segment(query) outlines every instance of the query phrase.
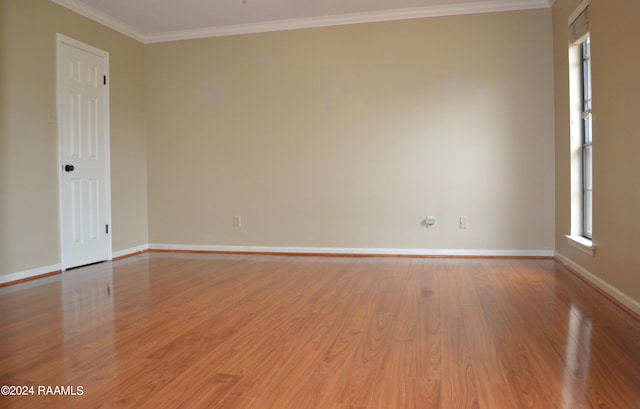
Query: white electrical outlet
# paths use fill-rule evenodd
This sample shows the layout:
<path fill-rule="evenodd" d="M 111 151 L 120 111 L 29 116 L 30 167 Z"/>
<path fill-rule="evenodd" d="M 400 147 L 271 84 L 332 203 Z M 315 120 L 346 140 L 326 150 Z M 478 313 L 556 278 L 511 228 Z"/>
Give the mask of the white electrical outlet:
<path fill-rule="evenodd" d="M 468 225 L 467 217 L 465 216 L 460 216 L 459 219 L 459 229 L 467 229 Z"/>
<path fill-rule="evenodd" d="M 436 220 L 435 216 L 427 216 L 424 222 L 427 228 L 432 229 L 434 229 L 435 228 Z"/>
<path fill-rule="evenodd" d="M 241 227 L 241 216 L 233 216 L 233 227 Z"/>

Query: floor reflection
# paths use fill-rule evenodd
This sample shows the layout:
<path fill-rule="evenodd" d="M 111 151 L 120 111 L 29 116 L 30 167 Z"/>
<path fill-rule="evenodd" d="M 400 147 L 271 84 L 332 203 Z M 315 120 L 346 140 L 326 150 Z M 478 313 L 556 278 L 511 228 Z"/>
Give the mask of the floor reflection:
<path fill-rule="evenodd" d="M 68 384 L 83 385 L 86 389 L 91 377 L 99 377 L 102 384 L 117 373 L 118 362 L 116 358 L 114 338 L 114 292 L 113 263 L 105 262 L 80 269 L 68 270 L 62 274 L 64 354 L 64 367 Z M 90 361 L 94 363 L 90 369 L 85 365 Z M 96 354 L 101 358 L 96 368 Z"/>
<path fill-rule="evenodd" d="M 568 322 L 567 342 L 565 353 L 565 369 L 563 387 L 563 408 L 567 409 L 571 409 L 579 407 L 586 403 L 586 395 L 587 381 L 589 376 L 590 362 L 591 333 L 592 325 L 591 319 L 583 315 L 579 307 L 572 304 L 569 311 Z"/>

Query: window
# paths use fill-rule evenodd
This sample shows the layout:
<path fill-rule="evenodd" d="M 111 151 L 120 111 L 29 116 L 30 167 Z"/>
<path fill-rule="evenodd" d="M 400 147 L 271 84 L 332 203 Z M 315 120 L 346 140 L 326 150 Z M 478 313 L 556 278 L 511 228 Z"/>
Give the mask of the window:
<path fill-rule="evenodd" d="M 582 121 L 582 167 L 582 212 L 583 216 L 582 227 L 582 235 L 588 239 L 592 239 L 592 202 L 593 198 L 592 177 L 592 103 L 591 76 L 591 61 L 590 38 L 588 35 L 585 40 L 581 43 L 581 52 L 582 68 L 581 72 L 582 94 L 582 105 L 583 107 L 581 115 Z"/>
<path fill-rule="evenodd" d="M 593 137 L 592 116 L 591 39 L 589 30 L 588 5 L 588 0 L 584 0 L 569 19 L 569 76 L 571 136 L 571 234 L 567 236 L 570 244 L 587 253 L 593 255 L 595 248 L 592 241 L 593 233 Z"/>

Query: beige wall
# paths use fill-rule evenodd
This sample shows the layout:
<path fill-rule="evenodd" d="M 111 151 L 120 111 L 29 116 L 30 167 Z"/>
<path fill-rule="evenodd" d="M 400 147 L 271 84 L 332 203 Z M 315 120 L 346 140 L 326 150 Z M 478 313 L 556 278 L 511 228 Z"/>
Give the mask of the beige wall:
<path fill-rule="evenodd" d="M 553 32 L 549 10 L 474 15 L 303 30 L 157 44 L 145 46 L 45 0 L 0 0 L 0 276 L 59 263 L 55 99 L 55 33 L 59 32 L 110 52 L 113 251 L 151 243 L 179 244 L 443 249 L 553 250 L 635 300 L 640 300 L 637 210 L 640 206 L 640 147 L 635 116 L 639 110 L 640 57 L 634 52 L 640 33 L 640 3 L 632 0 L 591 0 L 594 106 L 594 241 L 598 249 L 592 258 L 567 245 L 564 235 L 570 233 L 567 19 L 580 0 L 558 0 L 553 9 Z M 436 230 L 425 230 L 419 223 L 427 214 L 438 217 Z M 457 217 L 469 217 L 469 230 L 457 230 Z M 232 215 L 242 215 L 243 227 L 232 228 Z"/>
<path fill-rule="evenodd" d="M 633 0 L 590 0 L 589 11 L 592 53 L 594 181 L 593 241 L 597 248 L 594 258 L 582 253 L 568 245 L 564 235 L 570 233 L 569 107 L 568 86 L 568 41 L 567 32 L 568 18 L 581 1 L 578 0 L 558 0 L 553 8 L 555 72 L 556 140 L 556 244 L 557 252 L 640 303 L 640 253 L 638 249 L 640 226 L 638 215 L 640 208 L 640 190 L 637 185 L 640 178 L 640 141 L 637 117 L 640 110 L 640 55 L 637 51 L 640 37 L 640 2 Z"/>
<path fill-rule="evenodd" d="M 343 26 L 154 44 L 145 47 L 147 128 L 149 141 L 149 210 L 151 243 L 214 245 L 429 249 L 554 250 L 554 196 L 553 83 L 551 13 L 550 9 Z M 437 229 L 427 230 L 420 223 L 427 214 L 437 216 Z M 469 229 L 458 230 L 458 216 L 468 216 Z M 232 228 L 232 215 L 242 215 L 242 228 Z"/>
<path fill-rule="evenodd" d="M 114 251 L 148 243 L 226 245 L 410 249 L 553 250 L 554 241 L 552 37 L 550 9 L 367 24 L 155 44 L 142 45 L 45 0 L 31 2 L 2 0 L 2 72 L 1 204 L 0 275 L 53 264 L 59 262 L 55 110 L 55 32 L 59 32 L 110 52 L 111 67 L 111 137 Z M 437 216 L 437 227 L 429 231 L 420 225 L 426 215 Z M 469 230 L 457 229 L 457 216 L 468 216 Z M 242 215 L 242 228 L 232 228 L 232 215 Z"/>
<path fill-rule="evenodd" d="M 61 33 L 106 51 L 110 53 L 110 68 L 113 247 L 115 251 L 147 243 L 146 142 L 144 126 L 144 53 L 142 44 L 45 0 L 0 0 L 0 200 L 0 275 L 15 273 L 60 263 L 58 219 L 56 104 L 56 33 Z"/>

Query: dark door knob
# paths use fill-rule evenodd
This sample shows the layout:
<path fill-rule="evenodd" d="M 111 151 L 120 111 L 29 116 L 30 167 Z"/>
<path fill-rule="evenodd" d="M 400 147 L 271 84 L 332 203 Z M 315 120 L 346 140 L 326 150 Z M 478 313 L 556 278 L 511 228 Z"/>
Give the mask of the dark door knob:
<path fill-rule="evenodd" d="M 68 164 L 64 166 L 66 167 L 64 168 L 66 172 L 71 172 L 75 170 L 73 169 L 75 169 L 73 165 Z"/>

